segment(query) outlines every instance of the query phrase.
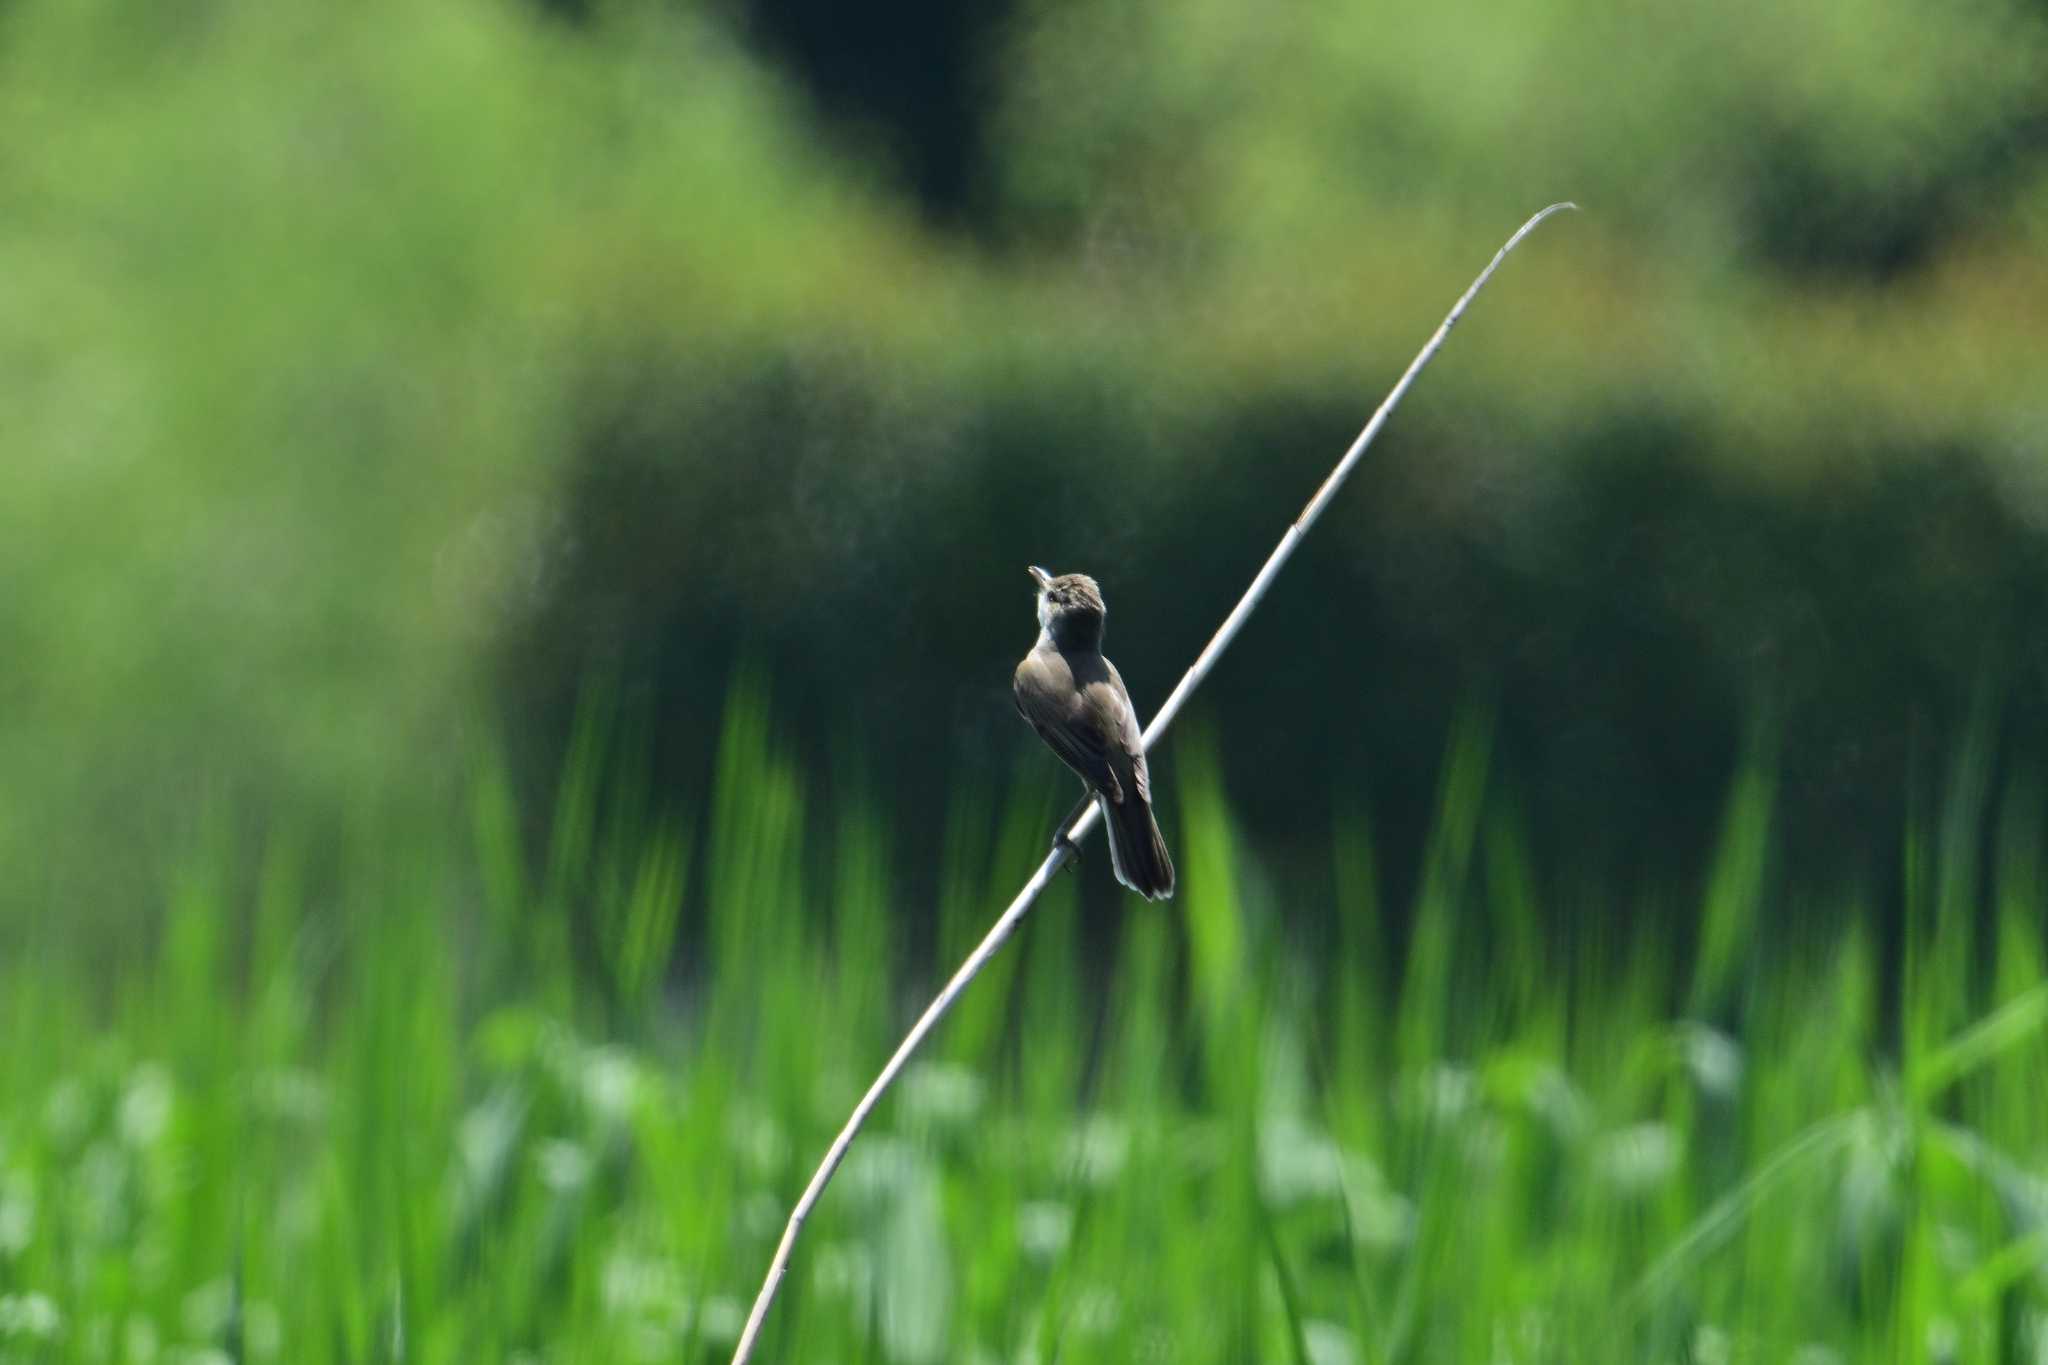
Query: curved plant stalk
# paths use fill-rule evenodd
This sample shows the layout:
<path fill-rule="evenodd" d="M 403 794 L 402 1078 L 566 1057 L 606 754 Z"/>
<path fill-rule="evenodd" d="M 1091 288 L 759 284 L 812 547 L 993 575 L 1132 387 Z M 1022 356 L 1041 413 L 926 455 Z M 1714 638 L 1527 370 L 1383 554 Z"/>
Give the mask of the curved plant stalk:
<path fill-rule="evenodd" d="M 736 1348 L 732 1365 L 744 1365 L 752 1356 L 762 1325 L 781 1285 L 803 1225 L 867 1119 L 929 1033 L 1012 934 L 1080 842 L 1089 836 L 1099 819 L 1099 807 L 1093 802 L 1068 831 L 1068 841 L 1055 847 L 905 1037 L 853 1111 L 794 1208 Z M 1383 401 L 1331 473 L 1289 527 L 1242 597 L 1148 726 L 1142 739 L 1147 750 L 1155 745 L 1251 615 L 1282 568 L 1378 434 L 1421 370 L 1432 360 L 1474 297 L 1518 244 L 1548 216 L 1577 205 L 1566 202 L 1547 207 L 1522 224 L 1466 290 Z"/>

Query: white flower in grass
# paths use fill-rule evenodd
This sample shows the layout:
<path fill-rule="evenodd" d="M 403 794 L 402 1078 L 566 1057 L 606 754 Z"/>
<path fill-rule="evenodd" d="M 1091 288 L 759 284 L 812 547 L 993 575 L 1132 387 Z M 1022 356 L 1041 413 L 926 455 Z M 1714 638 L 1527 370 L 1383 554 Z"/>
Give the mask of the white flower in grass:
<path fill-rule="evenodd" d="M 146 1064 L 135 1069 L 124 1088 L 118 1110 L 118 1124 L 122 1139 L 132 1147 L 143 1148 L 153 1146 L 161 1139 L 169 1124 L 174 1098 L 172 1080 L 164 1069 L 153 1064 Z"/>
<path fill-rule="evenodd" d="M 223 1334 L 235 1311 L 235 1293 L 233 1283 L 225 1275 L 206 1282 L 189 1292 L 181 1303 L 181 1319 L 187 1336 L 200 1339 L 217 1338 Z"/>
<path fill-rule="evenodd" d="M 90 1145 L 79 1159 L 73 1193 L 80 1216 L 91 1236 L 103 1241 L 110 1241 L 126 1234 L 130 1188 L 130 1160 L 110 1141 L 97 1141 Z"/>
<path fill-rule="evenodd" d="M 526 1103 L 510 1090 L 501 1090 L 472 1107 L 462 1118 L 457 1131 L 458 1152 L 465 1177 L 476 1188 L 486 1188 L 494 1185 L 503 1173 L 516 1147 L 524 1121 Z"/>
<path fill-rule="evenodd" d="M 1798 1348 L 1791 1354 L 1789 1365 L 1846 1365 L 1840 1353 L 1828 1346 L 1816 1343 L 1809 1343 Z"/>
<path fill-rule="evenodd" d="M 1417 1218 L 1412 1202 L 1387 1185 L 1377 1166 L 1365 1154 L 1353 1152 L 1346 1159 L 1345 1210 L 1354 1244 L 1370 1253 L 1389 1254 L 1403 1250 L 1412 1241 Z"/>
<path fill-rule="evenodd" d="M 1260 1189 L 1268 1203 L 1282 1209 L 1308 1200 L 1340 1198 L 1344 1192 L 1344 1156 L 1341 1147 L 1326 1133 L 1293 1117 L 1278 1117 L 1260 1124 L 1258 1149 Z"/>
<path fill-rule="evenodd" d="M 901 1080 L 901 1110 L 907 1121 L 927 1123 L 936 1127 L 961 1127 L 972 1121 L 979 1113 L 983 1105 L 986 1087 L 981 1077 L 972 1070 L 958 1065 L 932 1062 L 915 1065 Z"/>
<path fill-rule="evenodd" d="M 37 1341 L 47 1342 L 55 1339 L 61 1326 L 61 1318 L 55 1303 L 46 1295 L 36 1292 L 0 1296 L 0 1340 Z"/>
<path fill-rule="evenodd" d="M 866 1246 L 853 1243 L 833 1243 L 819 1249 L 812 1274 L 813 1290 L 822 1297 L 841 1300 L 851 1320 L 864 1324 L 872 1320 L 877 1302 L 877 1277 L 873 1256 Z"/>
<path fill-rule="evenodd" d="M 1476 1077 L 1469 1068 L 1447 1063 L 1435 1063 L 1408 1077 L 1403 1086 L 1402 1103 L 1412 1118 L 1433 1125 L 1449 1126 L 1457 1123 L 1473 1110 L 1480 1100 L 1480 1088 Z"/>
<path fill-rule="evenodd" d="M 316 1074 L 300 1068 L 276 1067 L 264 1071 L 255 1080 L 252 1093 L 258 1110 L 272 1120 L 314 1127 L 325 1121 L 329 1108 L 327 1087 Z"/>
<path fill-rule="evenodd" d="M 1128 1160 L 1131 1143 L 1128 1127 L 1117 1120 L 1101 1115 L 1091 1115 L 1069 1129 L 1064 1141 L 1061 1162 L 1073 1170 L 1082 1184 L 1100 1188 L 1114 1182 L 1121 1174 Z"/>
<path fill-rule="evenodd" d="M 881 1341 L 886 1358 L 908 1365 L 935 1365 L 949 1358 L 947 1330 L 951 1315 L 955 1272 L 945 1239 L 938 1172 L 930 1162 L 919 1160 L 873 1224 L 876 1273 L 875 1285 Z"/>
<path fill-rule="evenodd" d="M 749 1174 L 764 1180 L 777 1173 L 789 1160 L 791 1143 L 782 1125 L 766 1113 L 736 1109 L 729 1118 L 726 1135 L 729 1147 L 745 1164 Z"/>
<path fill-rule="evenodd" d="M 667 1260 L 619 1250 L 612 1253 L 603 1264 L 600 1276 L 600 1296 L 606 1312 L 612 1315 L 646 1314 L 673 1315 L 684 1306 L 685 1291 L 680 1270 Z"/>
<path fill-rule="evenodd" d="M 1743 1055 L 1740 1046 L 1727 1035 L 1704 1024 L 1688 1023 L 1680 1026 L 1679 1045 L 1687 1067 L 1702 1092 L 1722 1101 L 1732 1101 L 1739 1093 L 1743 1072 Z"/>
<path fill-rule="evenodd" d="M 916 1171 L 920 1159 L 914 1148 L 905 1140 L 888 1134 L 879 1134 L 851 1150 L 843 1166 L 837 1183 L 847 1191 L 845 1198 L 865 1202 L 888 1203 Z"/>
<path fill-rule="evenodd" d="M 1636 1195 L 1645 1193 L 1664 1183 L 1675 1173 L 1681 1156 L 1681 1140 L 1668 1125 L 1658 1122 L 1647 1122 L 1616 1130 L 1600 1139 L 1593 1153 L 1594 1169 L 1601 1178 L 1622 1193 Z"/>
<path fill-rule="evenodd" d="M 1888 1139 L 1890 1126 L 1861 1122 L 1855 1126 L 1839 1177 L 1837 1208 L 1840 1235 L 1852 1250 L 1882 1240 L 1886 1231 L 1901 1216 L 1903 1188 L 1898 1180 L 1901 1150 Z"/>
<path fill-rule="evenodd" d="M 14 1257 L 23 1252 L 32 1240 L 36 1218 L 36 1193 L 34 1184 L 26 1174 L 13 1171 L 0 1182 L 0 1257 Z"/>
<path fill-rule="evenodd" d="M 708 1342 L 721 1345 L 737 1342 L 746 1320 L 745 1310 L 737 1299 L 730 1296 L 720 1295 L 704 1301 L 699 1312 L 699 1326 L 702 1338 Z"/>
<path fill-rule="evenodd" d="M 1323 1320 L 1311 1319 L 1302 1323 L 1302 1335 L 1307 1358 L 1314 1365 L 1354 1365 L 1361 1359 L 1356 1339 L 1352 1331 L 1339 1324 Z"/>
<path fill-rule="evenodd" d="M 1526 1101 L 1531 1111 L 1542 1117 L 1557 1140 L 1568 1145 L 1578 1142 L 1592 1126 L 1590 1108 L 1567 1075 L 1554 1066 L 1544 1065 L 1532 1077 L 1526 1093 Z"/>
<path fill-rule="evenodd" d="M 626 1358 L 639 1362 L 673 1358 L 692 1321 L 693 1310 L 679 1269 L 667 1260 L 616 1248 L 604 1261 L 600 1270 L 599 1295 L 606 1317 L 614 1324 Z"/>
<path fill-rule="evenodd" d="M 608 1045 L 590 1049 L 583 1053 L 581 1074 L 582 1092 L 585 1102 L 596 1116 L 609 1122 L 622 1123 L 630 1119 L 641 1090 L 641 1074 L 637 1062 L 623 1049 Z"/>
<path fill-rule="evenodd" d="M 1043 1262 L 1052 1261 L 1065 1251 L 1071 1239 L 1074 1220 L 1073 1210 L 1065 1204 L 1049 1201 L 1033 1201 L 1022 1204 L 1017 1211 L 1017 1231 L 1020 1248 L 1028 1258 Z"/>
<path fill-rule="evenodd" d="M 1404 1250 L 1413 1242 L 1417 1218 L 1412 1202 L 1402 1195 L 1392 1194 L 1369 1205 L 1362 1216 L 1353 1215 L 1353 1239 L 1363 1248 L 1383 1254 L 1393 1254 Z"/>
<path fill-rule="evenodd" d="M 594 1164 L 590 1154 L 579 1144 L 569 1140 L 555 1139 L 541 1144 L 536 1159 L 541 1181 L 556 1194 L 573 1194 L 584 1188 L 592 1176 Z"/>
<path fill-rule="evenodd" d="M 2026 1359 L 2030 1359 L 2037 1365 L 2048 1365 L 2048 1313 L 2037 1309 L 2024 1309 L 2022 1314 L 2018 1336 Z"/>

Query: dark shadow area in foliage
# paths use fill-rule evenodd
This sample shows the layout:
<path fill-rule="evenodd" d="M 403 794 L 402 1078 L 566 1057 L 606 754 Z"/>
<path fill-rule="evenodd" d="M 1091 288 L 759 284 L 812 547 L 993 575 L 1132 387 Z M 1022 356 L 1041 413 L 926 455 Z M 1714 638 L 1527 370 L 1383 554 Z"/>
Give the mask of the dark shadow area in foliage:
<path fill-rule="evenodd" d="M 820 126 L 841 152 L 894 172 L 922 208 L 937 220 L 957 220 L 973 208 L 985 152 L 982 142 L 991 93 L 983 77 L 997 36 L 1014 8 L 1010 0 L 960 5 L 940 0 L 904 0 L 879 6 L 846 6 L 827 0 L 720 0 L 727 25 L 795 79 L 814 104 Z M 591 0 L 534 0 L 539 9 L 577 26 L 595 21 L 597 7 Z"/>
<path fill-rule="evenodd" d="M 2048 152 L 2048 103 L 2037 97 L 2032 108 L 2008 110 L 2004 118 L 1979 129 L 1946 155 L 1917 160 L 1909 171 L 1878 175 L 1871 166 L 1843 163 L 1814 128 L 1796 122 L 1768 123 L 1757 132 L 1745 180 L 1743 215 L 1759 256 L 1783 270 L 1807 276 L 1884 279 L 1927 263 L 1959 234 L 2010 206 L 2033 183 Z"/>
<path fill-rule="evenodd" d="M 893 163 L 922 206 L 936 218 L 954 218 L 972 206 L 989 93 L 980 77 L 994 36 L 1012 8 L 1007 1 L 964 5 L 943 0 L 904 0 L 879 6 L 848 6 L 829 0 L 734 0 L 741 26 L 766 51 L 798 76 L 817 104 L 828 132 L 848 153 L 882 156 Z"/>

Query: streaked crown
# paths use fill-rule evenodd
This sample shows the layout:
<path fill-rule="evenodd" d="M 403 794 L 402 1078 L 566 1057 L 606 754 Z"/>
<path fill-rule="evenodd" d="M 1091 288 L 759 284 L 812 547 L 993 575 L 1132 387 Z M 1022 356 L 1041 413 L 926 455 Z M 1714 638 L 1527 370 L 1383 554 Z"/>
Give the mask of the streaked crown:
<path fill-rule="evenodd" d="M 1106 607 L 1099 586 L 1095 580 L 1085 574 L 1066 574 L 1052 578 L 1044 589 L 1044 595 L 1056 611 L 1090 613 L 1106 617 Z"/>

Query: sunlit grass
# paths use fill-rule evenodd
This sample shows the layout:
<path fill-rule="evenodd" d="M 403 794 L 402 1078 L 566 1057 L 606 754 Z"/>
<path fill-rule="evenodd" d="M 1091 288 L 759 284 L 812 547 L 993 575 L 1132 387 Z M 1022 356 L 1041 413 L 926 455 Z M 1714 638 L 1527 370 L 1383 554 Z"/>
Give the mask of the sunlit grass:
<path fill-rule="evenodd" d="M 1169 809 L 1186 892 L 1167 909 L 1122 906 L 1113 935 L 1083 929 L 1074 878 L 1065 878 L 880 1113 L 823 1202 L 771 1324 L 771 1357 L 799 1361 L 2015 1360 L 2038 1348 L 2048 1247 L 2048 977 L 2042 958 L 2039 782 L 2021 775 L 1995 804 L 1982 735 L 1968 739 L 1906 838 L 1906 939 L 1888 966 L 1874 907 L 1850 891 L 1824 913 L 1774 882 L 1768 745 L 1739 768 L 1698 910 L 1698 948 L 1603 934 L 1555 893 L 1495 772 L 1485 711 L 1470 709 L 1450 734 L 1416 903 L 1383 907 L 1368 827 L 1347 813 L 1334 826 L 1335 937 L 1314 949 L 1237 838 L 1211 734 L 1184 738 Z M 0 968 L 0 1361 L 719 1360 L 729 1350 L 791 1198 L 940 965 L 903 938 L 905 860 L 936 858 L 940 951 L 951 956 L 1036 860 L 1059 793 L 965 791 L 950 801 L 936 849 L 875 821 L 856 743 L 824 775 L 782 742 L 762 686 L 742 676 L 702 802 L 657 802 L 629 758 L 645 741 L 602 696 L 585 706 L 544 835 L 524 835 L 502 768 L 480 761 L 462 810 L 441 826 L 391 827 L 367 814 L 339 843 L 215 830 L 165 873 L 157 930 L 110 959 L 72 954 L 59 932 Z"/>

